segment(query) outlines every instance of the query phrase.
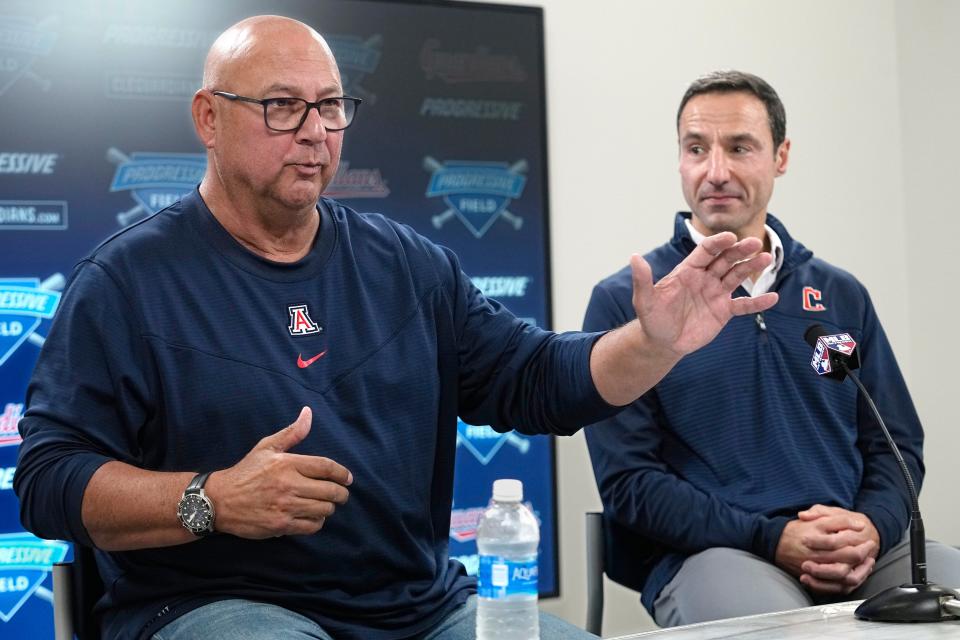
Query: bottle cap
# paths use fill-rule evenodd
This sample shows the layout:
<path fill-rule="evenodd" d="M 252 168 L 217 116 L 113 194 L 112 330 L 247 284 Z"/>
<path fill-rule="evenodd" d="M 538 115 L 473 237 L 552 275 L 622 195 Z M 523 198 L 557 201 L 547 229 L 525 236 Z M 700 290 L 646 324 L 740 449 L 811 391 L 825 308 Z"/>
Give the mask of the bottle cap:
<path fill-rule="evenodd" d="M 520 502 L 523 497 L 523 486 L 522 481 L 514 479 L 499 479 L 494 481 L 493 486 L 493 500 L 500 502 Z"/>

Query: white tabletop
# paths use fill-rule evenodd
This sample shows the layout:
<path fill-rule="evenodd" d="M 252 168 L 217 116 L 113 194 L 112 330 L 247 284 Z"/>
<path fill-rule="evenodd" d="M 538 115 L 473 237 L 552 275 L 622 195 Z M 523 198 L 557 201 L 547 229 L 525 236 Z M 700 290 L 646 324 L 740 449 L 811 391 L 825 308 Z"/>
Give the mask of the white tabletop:
<path fill-rule="evenodd" d="M 614 640 L 635 640 L 643 638 L 659 638 L 663 636 L 665 640 L 718 640 L 725 639 L 770 640 L 896 640 L 920 640 L 946 638 L 960 639 L 960 620 L 932 623 L 889 623 L 869 622 L 856 619 L 852 614 L 861 601 L 817 606 L 782 612 L 735 618 L 623 636 Z"/>

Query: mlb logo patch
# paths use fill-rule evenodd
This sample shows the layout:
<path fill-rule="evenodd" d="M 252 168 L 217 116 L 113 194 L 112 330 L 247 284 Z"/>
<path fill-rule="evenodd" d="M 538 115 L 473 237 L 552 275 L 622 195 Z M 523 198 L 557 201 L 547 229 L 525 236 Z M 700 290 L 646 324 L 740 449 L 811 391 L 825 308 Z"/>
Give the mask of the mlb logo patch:
<path fill-rule="evenodd" d="M 826 375 L 832 371 L 832 367 L 830 361 L 828 349 L 822 340 L 818 340 L 814 352 L 811 362 L 811 365 L 817 373 L 819 375 Z"/>
<path fill-rule="evenodd" d="M 845 355 L 850 355 L 856 346 L 855 340 L 848 334 L 844 333 L 845 334 L 839 334 L 824 336 L 820 338 L 826 344 L 827 348 L 843 353 Z"/>

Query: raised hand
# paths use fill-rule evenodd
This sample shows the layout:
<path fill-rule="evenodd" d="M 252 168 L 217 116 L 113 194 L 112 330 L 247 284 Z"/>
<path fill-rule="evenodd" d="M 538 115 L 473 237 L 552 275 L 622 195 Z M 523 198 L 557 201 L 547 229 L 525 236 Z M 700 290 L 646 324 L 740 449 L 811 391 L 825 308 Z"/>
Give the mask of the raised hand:
<path fill-rule="evenodd" d="M 682 356 L 708 344 L 733 316 L 760 312 L 773 306 L 778 299 L 776 293 L 768 293 L 755 297 L 730 298 L 732 293 L 746 277 L 764 269 L 773 258 L 767 253 L 760 253 L 763 244 L 759 239 L 751 237 L 738 242 L 734 233 L 726 232 L 707 237 L 669 274 L 653 285 L 650 267 L 640 255 L 631 257 L 633 277 L 633 305 L 641 326 L 649 341 Z"/>

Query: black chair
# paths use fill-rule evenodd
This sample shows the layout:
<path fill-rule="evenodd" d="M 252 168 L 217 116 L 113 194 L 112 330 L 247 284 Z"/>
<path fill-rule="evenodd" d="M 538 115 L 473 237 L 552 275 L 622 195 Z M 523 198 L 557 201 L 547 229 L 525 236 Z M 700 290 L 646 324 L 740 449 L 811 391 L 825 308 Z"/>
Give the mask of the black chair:
<path fill-rule="evenodd" d="M 53 568 L 54 614 L 55 640 L 99 640 L 100 636 L 99 618 L 93 614 L 93 607 L 104 593 L 105 589 L 99 574 L 93 549 L 74 543 L 74 560 L 70 563 L 56 563 Z"/>
<path fill-rule="evenodd" d="M 605 575 L 614 582 L 638 592 L 642 589 L 642 581 L 637 577 L 644 574 L 643 568 L 649 561 L 640 551 L 650 544 L 637 535 L 624 527 L 604 517 L 603 512 L 586 512 L 587 599 L 586 631 L 599 636 L 602 631 L 604 596 L 603 576 Z"/>

